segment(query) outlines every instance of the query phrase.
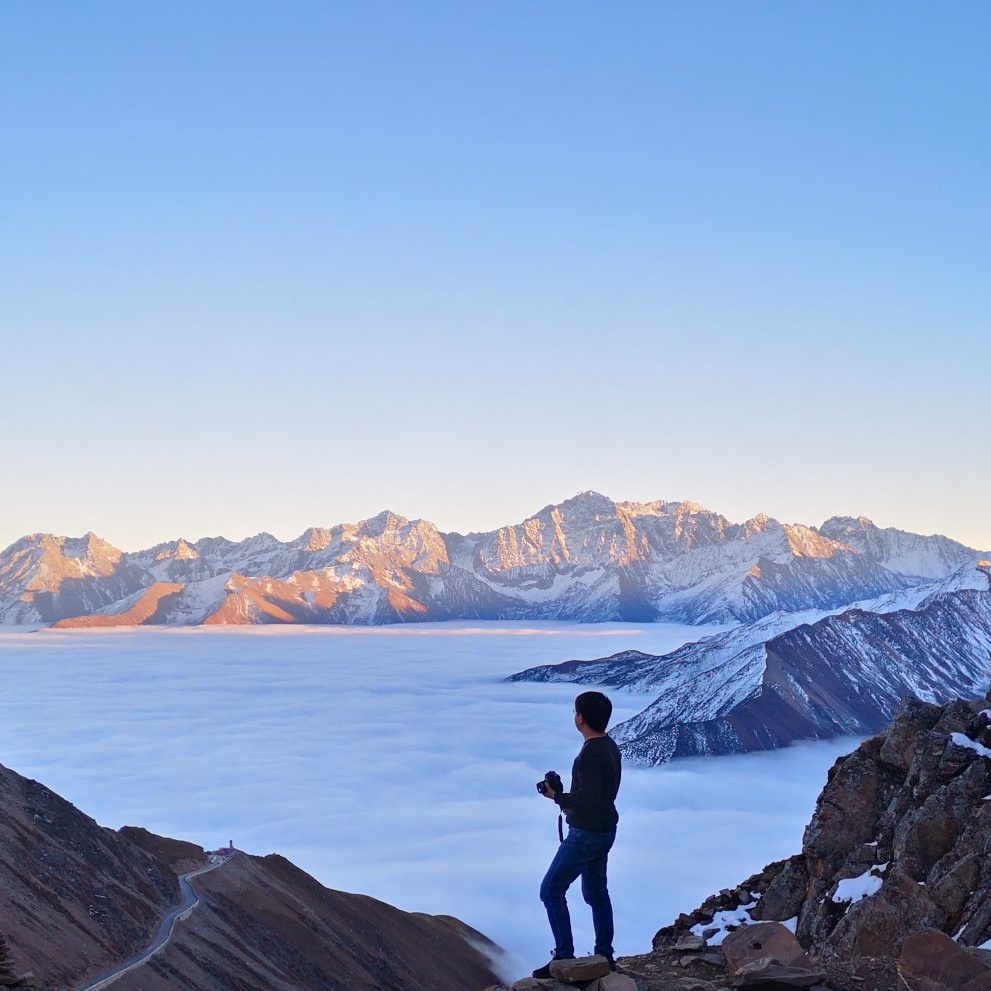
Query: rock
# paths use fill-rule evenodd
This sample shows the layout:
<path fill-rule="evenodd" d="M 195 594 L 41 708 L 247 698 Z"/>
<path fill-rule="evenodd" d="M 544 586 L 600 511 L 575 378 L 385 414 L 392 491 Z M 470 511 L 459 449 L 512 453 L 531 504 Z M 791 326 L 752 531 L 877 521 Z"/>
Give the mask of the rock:
<path fill-rule="evenodd" d="M 837 761 L 831 770 L 828 782 L 821 795 L 811 821 L 806 828 L 803 839 L 803 856 L 814 861 L 822 861 L 835 870 L 851 849 L 876 838 L 876 824 L 880 811 L 886 804 L 887 778 L 866 748 L 872 739 L 848 756 Z"/>
<path fill-rule="evenodd" d="M 666 980 L 663 985 L 657 987 L 663 987 L 663 991 L 723 991 L 724 985 L 717 985 L 705 980 L 688 977 Z"/>
<path fill-rule="evenodd" d="M 672 949 L 676 951 L 688 951 L 703 950 L 707 945 L 706 940 L 699 936 L 691 933 L 683 936 L 675 943 Z"/>
<path fill-rule="evenodd" d="M 586 991 L 639 991 L 637 982 L 628 976 L 616 973 L 611 973 L 594 981 L 586 988 Z"/>
<path fill-rule="evenodd" d="M 780 923 L 770 921 L 757 923 L 743 927 L 726 937 L 722 945 L 727 968 L 731 976 L 738 974 L 743 967 L 757 960 L 769 958 L 779 964 L 812 970 L 812 963 L 803 950 L 794 934 Z"/>
<path fill-rule="evenodd" d="M 879 892 L 851 905 L 825 941 L 826 948 L 844 958 L 859 956 L 893 956 L 897 954 L 905 937 L 921 927 L 942 925 L 945 917 L 930 897 L 927 888 L 893 867 Z"/>
<path fill-rule="evenodd" d="M 963 858 L 948 868 L 944 867 L 936 881 L 928 887 L 928 893 L 935 903 L 950 917 L 955 917 L 977 886 L 980 873 L 980 855 L 974 853 Z"/>
<path fill-rule="evenodd" d="M 780 869 L 768 885 L 752 914 L 756 920 L 777 920 L 790 919 L 798 916 L 809 882 L 808 870 L 805 859 L 799 855 L 780 863 Z"/>
<path fill-rule="evenodd" d="M 733 984 L 737 987 L 775 987 L 810 988 L 825 978 L 825 972 L 799 967 L 785 966 L 772 957 L 762 957 L 743 964 L 733 977 Z"/>
<path fill-rule="evenodd" d="M 966 988 L 970 991 L 982 991 L 986 988 L 991 988 L 991 970 L 982 961 L 968 953 L 951 938 L 939 930 L 928 928 L 911 934 L 904 940 L 898 963 L 898 973 L 910 991 L 962 991 Z"/>
<path fill-rule="evenodd" d="M 723 956 L 713 953 L 701 953 L 682 956 L 679 961 L 679 965 L 683 967 L 688 967 L 696 963 L 702 963 L 715 966 L 725 967 L 726 963 Z"/>
<path fill-rule="evenodd" d="M 975 957 L 991 969 L 991 949 L 986 949 L 979 947 L 964 946 L 966 952 Z"/>
<path fill-rule="evenodd" d="M 954 699 L 942 707 L 939 719 L 934 724 L 933 729 L 946 736 L 954 732 L 966 733 L 975 720 L 978 710 L 973 701 L 960 699 Z"/>
<path fill-rule="evenodd" d="M 700 961 L 714 966 L 725 967 L 726 965 L 725 957 L 718 953 L 706 952 L 694 958 Z"/>
<path fill-rule="evenodd" d="M 589 956 L 566 960 L 552 960 L 549 965 L 552 976 L 557 980 L 567 984 L 589 981 L 608 975 L 611 971 L 608 960 L 604 956 L 598 955 Z"/>
<path fill-rule="evenodd" d="M 919 733 L 931 730 L 941 716 L 941 708 L 934 704 L 924 702 L 909 696 L 902 701 L 891 727 L 885 734 L 879 754 L 879 760 L 902 770 L 908 769 L 915 754 L 916 738 Z"/>

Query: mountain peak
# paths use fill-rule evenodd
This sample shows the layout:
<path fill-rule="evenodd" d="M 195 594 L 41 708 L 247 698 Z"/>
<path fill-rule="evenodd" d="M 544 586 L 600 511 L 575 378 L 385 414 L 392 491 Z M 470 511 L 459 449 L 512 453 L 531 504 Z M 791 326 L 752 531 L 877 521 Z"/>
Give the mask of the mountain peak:
<path fill-rule="evenodd" d="M 200 558 L 199 552 L 190 544 L 184 538 L 180 537 L 178 541 L 173 545 L 168 545 L 155 556 L 155 561 L 174 560 L 195 560 Z"/>
<path fill-rule="evenodd" d="M 676 504 L 668 504 L 677 506 L 677 512 L 687 514 L 707 514 L 711 511 L 700 504 L 690 500 L 685 500 Z"/>
<path fill-rule="evenodd" d="M 334 535 L 333 530 L 324 528 L 314 527 L 310 527 L 302 533 L 295 543 L 303 549 L 313 552 L 323 550 L 332 542 Z"/>
<path fill-rule="evenodd" d="M 822 532 L 829 531 L 851 533 L 878 529 L 872 520 L 864 516 L 833 516 L 826 520 L 818 529 Z"/>
<path fill-rule="evenodd" d="M 391 510 L 385 509 L 374 516 L 362 522 L 361 527 L 390 527 L 403 526 L 408 525 L 410 521 Z"/>
<path fill-rule="evenodd" d="M 745 535 L 749 536 L 758 533 L 762 533 L 780 526 L 779 521 L 763 513 L 759 513 L 744 523 L 743 527 Z"/>
<path fill-rule="evenodd" d="M 616 504 L 610 498 L 594 490 L 587 490 L 577 494 L 561 503 L 561 507 L 583 506 L 604 507 L 612 507 Z"/>

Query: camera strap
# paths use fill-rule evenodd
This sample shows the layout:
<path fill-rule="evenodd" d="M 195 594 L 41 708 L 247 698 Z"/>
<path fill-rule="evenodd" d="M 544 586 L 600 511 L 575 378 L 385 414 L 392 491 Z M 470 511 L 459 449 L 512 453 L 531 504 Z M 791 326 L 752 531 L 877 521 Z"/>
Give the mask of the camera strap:
<path fill-rule="evenodd" d="M 559 813 L 558 818 L 558 828 L 559 842 L 563 843 L 564 838 L 563 831 L 563 814 Z"/>

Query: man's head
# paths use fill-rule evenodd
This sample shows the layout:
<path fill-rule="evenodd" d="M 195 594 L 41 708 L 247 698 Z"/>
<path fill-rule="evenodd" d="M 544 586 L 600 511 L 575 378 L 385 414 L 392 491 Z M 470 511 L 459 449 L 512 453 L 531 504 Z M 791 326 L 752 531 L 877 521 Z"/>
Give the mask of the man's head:
<path fill-rule="evenodd" d="M 600 734 L 605 732 L 612 712 L 612 705 L 609 699 L 601 692 L 591 691 L 580 694 L 575 701 L 575 715 L 580 716 L 582 721 L 592 732 Z"/>

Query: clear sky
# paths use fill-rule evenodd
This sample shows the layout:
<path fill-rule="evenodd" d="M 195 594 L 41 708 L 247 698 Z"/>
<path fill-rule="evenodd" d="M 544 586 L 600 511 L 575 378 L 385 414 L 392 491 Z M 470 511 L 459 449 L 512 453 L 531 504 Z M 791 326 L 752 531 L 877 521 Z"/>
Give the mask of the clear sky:
<path fill-rule="evenodd" d="M 45 1 L 0 6 L 0 335 L 0 395 L 6 415 L 0 489 L 0 548 L 27 532 L 97 533 L 126 550 L 181 536 L 298 535 L 305 527 L 364 519 L 385 508 L 459 531 L 496 528 L 591 487 L 618 500 L 693 499 L 739 522 L 759 512 L 805 524 L 846 513 L 991 549 L 989 419 L 991 272 L 991 5 L 980 2 L 512 2 L 94 2 Z"/>

